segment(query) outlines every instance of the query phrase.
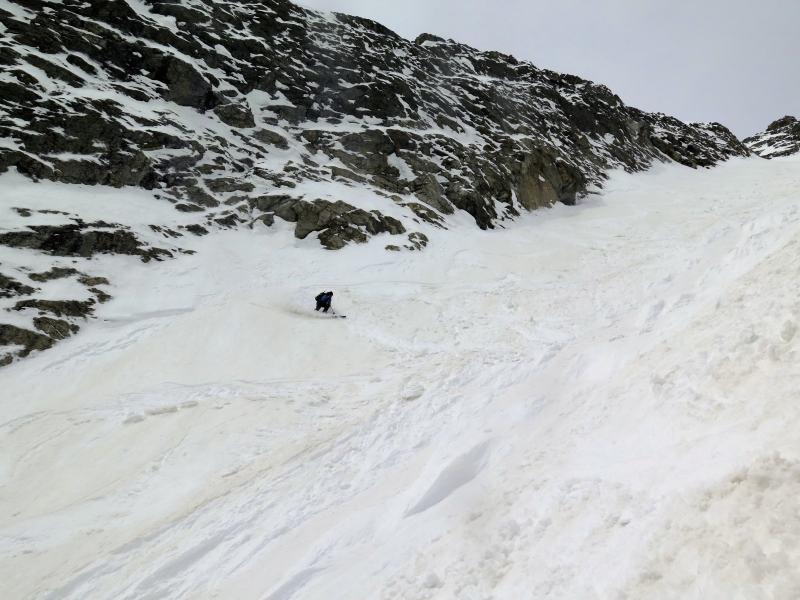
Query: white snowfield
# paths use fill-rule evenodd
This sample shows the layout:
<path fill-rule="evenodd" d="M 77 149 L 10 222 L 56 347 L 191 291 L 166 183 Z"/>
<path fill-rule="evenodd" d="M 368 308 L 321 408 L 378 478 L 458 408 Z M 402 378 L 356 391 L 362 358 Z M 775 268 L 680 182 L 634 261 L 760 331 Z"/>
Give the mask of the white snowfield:
<path fill-rule="evenodd" d="M 311 238 L 298 243 L 285 223 L 174 241 L 198 254 L 147 265 L 130 256 L 83 261 L 79 268 L 110 279 L 113 297 L 76 336 L 0 370 L 0 578 L 3 600 L 109 600 L 490 599 L 795 599 L 800 597 L 800 337 L 800 159 L 734 159 L 710 171 L 665 164 L 641 175 L 615 174 L 603 192 L 574 207 L 559 206 L 527 215 L 504 230 L 484 232 L 453 216 L 449 231 L 422 229 L 432 240 L 423 252 L 385 252 L 386 236 L 336 252 L 322 251 Z M 182 217 L 139 191 L 28 183 L 15 174 L 0 178 L 9 206 L 79 208 L 129 225 L 160 209 L 157 222 Z M 331 289 L 339 319 L 313 313 L 313 297 Z"/>

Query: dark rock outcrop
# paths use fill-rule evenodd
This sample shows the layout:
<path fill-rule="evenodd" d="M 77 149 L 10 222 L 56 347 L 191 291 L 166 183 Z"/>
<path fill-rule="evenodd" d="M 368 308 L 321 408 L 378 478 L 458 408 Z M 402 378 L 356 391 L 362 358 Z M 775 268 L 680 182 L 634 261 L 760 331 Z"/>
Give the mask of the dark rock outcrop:
<path fill-rule="evenodd" d="M 235 128 L 251 128 L 255 127 L 255 121 L 251 110 L 246 105 L 232 104 L 220 105 L 214 109 L 214 113 L 226 124 Z"/>
<path fill-rule="evenodd" d="M 320 199 L 310 202 L 284 195 L 276 195 L 255 198 L 251 200 L 252 207 L 271 215 L 277 216 L 288 222 L 295 223 L 295 238 L 304 239 L 313 232 L 322 232 L 318 238 L 326 249 L 340 249 L 350 242 L 363 243 L 368 240 L 368 236 L 383 233 L 394 235 L 405 233 L 405 228 L 401 222 L 395 218 L 383 215 L 378 211 L 364 211 L 342 201 L 332 202 Z M 269 225 L 266 215 L 259 219 Z"/>
<path fill-rule="evenodd" d="M 91 315 L 94 311 L 94 307 L 95 301 L 91 299 L 86 301 L 68 300 L 48 300 L 32 299 L 17 302 L 12 310 L 19 311 L 26 309 L 32 309 L 40 311 L 40 313 L 47 312 L 51 313 L 59 317 L 65 316 L 70 317 L 85 317 Z"/>
<path fill-rule="evenodd" d="M 414 232 L 409 234 L 408 238 L 410 245 L 406 245 L 405 248 L 409 250 L 421 250 L 427 246 L 429 240 L 425 234 L 418 232 Z"/>
<path fill-rule="evenodd" d="M 284 136 L 269 130 L 262 129 L 253 133 L 253 138 L 260 142 L 271 145 L 283 150 L 288 149 L 289 145 L 287 140 Z"/>
<path fill-rule="evenodd" d="M 83 275 L 77 280 L 82 284 L 88 287 L 93 287 L 99 285 L 108 285 L 110 284 L 107 278 L 103 277 L 94 277 L 87 275 Z"/>
<path fill-rule="evenodd" d="M 23 348 L 16 354 L 20 357 L 25 357 L 35 350 L 44 350 L 50 348 L 54 343 L 53 339 L 46 335 L 7 324 L 0 324 L 0 346 L 20 346 Z M 0 366 L 4 366 L 10 363 L 13 359 L 13 355 L 9 353 L 4 356 L 0 359 Z"/>
<path fill-rule="evenodd" d="M 102 304 L 112 299 L 112 296 L 106 293 L 102 290 L 98 288 L 89 288 L 89 291 L 93 293 L 97 299 L 98 302 Z"/>
<path fill-rule="evenodd" d="M 118 226 L 105 223 L 84 223 L 80 221 L 72 224 L 56 226 L 28 226 L 28 231 L 14 231 L 0 234 L 0 245 L 38 250 L 56 256 L 72 256 L 89 257 L 98 253 L 124 254 L 140 256 L 144 263 L 152 259 L 161 260 L 165 257 L 172 257 L 171 253 L 164 249 L 148 247 L 138 240 L 134 234 Z"/>
<path fill-rule="evenodd" d="M 210 232 L 201 225 L 194 224 L 186 226 L 186 230 L 193 234 L 197 236 L 201 236 L 206 235 Z"/>
<path fill-rule="evenodd" d="M 768 126 L 766 131 L 745 139 L 744 143 L 749 147 L 751 151 L 765 158 L 774 158 L 788 156 L 800 152 L 800 121 L 792 116 L 787 116 L 774 122 Z"/>
<path fill-rule="evenodd" d="M 116 186 L 137 186 L 166 193 L 180 211 L 197 213 L 198 225 L 236 226 L 260 216 L 252 213 L 240 221 L 205 213 L 241 192 L 258 194 L 295 188 L 300 182 L 334 180 L 366 186 L 378 193 L 401 196 L 409 217 L 441 224 L 443 216 L 460 209 L 471 214 L 480 228 L 492 228 L 500 221 L 554 202 L 575 203 L 591 184 L 602 184 L 608 169 L 644 170 L 655 160 L 673 160 L 698 169 L 750 152 L 722 125 L 691 124 L 628 107 L 605 86 L 543 69 L 496 52 L 484 52 L 425 33 L 412 43 L 373 21 L 339 14 L 327 17 L 284 0 L 207 0 L 195 4 L 178 0 L 146 0 L 152 20 L 120 0 L 51 2 L 45 12 L 39 0 L 11 0 L 28 19 L 1 10 L 0 68 L 9 75 L 0 84 L 0 135 L 9 141 L 0 148 L 0 172 L 13 168 L 35 179 Z M 358 241 L 362 236 L 340 230 L 323 238 Z M 44 80 L 68 93 L 45 93 Z M 152 108 L 158 98 L 180 109 Z M 363 234 L 372 235 L 367 224 L 357 224 Z M 106 99 L 99 100 L 93 90 L 101 88 Z"/>
<path fill-rule="evenodd" d="M 47 317 L 36 317 L 33 321 L 35 328 L 48 336 L 54 340 L 60 340 L 65 339 L 78 332 L 80 328 L 76 325 L 64 320 L 54 319 Z"/>
<path fill-rule="evenodd" d="M 34 281 L 42 283 L 56 279 L 59 279 L 79 274 L 77 270 L 72 268 L 53 267 L 49 271 L 41 273 L 33 273 L 28 276 Z"/>
<path fill-rule="evenodd" d="M 6 276 L 0 273 L 0 298 L 10 298 L 14 296 L 20 296 L 31 295 L 36 291 L 33 287 L 23 284 L 11 277 Z"/>
<path fill-rule="evenodd" d="M 32 280 L 45 284 L 53 280 L 77 276 L 77 281 L 88 287 L 95 298 L 86 300 L 25 299 L 17 301 L 9 310 L 20 312 L 24 316 L 32 316 L 31 323 L 38 332 L 8 324 L 0 324 L 0 346 L 21 346 L 16 352 L 6 352 L 0 356 L 0 367 L 10 364 L 16 357 L 23 358 L 29 355 L 32 351 L 48 349 L 56 342 L 65 339 L 78 332 L 81 328 L 73 321 L 86 319 L 93 316 L 96 303 L 104 303 L 112 297 L 99 288 L 88 286 L 109 285 L 109 281 L 104 277 L 95 277 L 82 273 L 75 269 L 55 266 L 47 272 L 28 274 Z M 37 290 L 0 274 L 0 299 L 35 294 Z M 33 316 L 29 314 L 34 312 L 39 316 Z"/>

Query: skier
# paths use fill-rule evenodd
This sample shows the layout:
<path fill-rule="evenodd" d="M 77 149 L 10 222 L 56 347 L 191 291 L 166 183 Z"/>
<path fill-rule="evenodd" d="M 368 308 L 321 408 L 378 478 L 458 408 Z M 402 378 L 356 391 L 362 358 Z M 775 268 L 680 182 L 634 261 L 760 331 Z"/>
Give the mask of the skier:
<path fill-rule="evenodd" d="M 319 311 L 322 307 L 323 313 L 327 313 L 331 307 L 333 292 L 329 291 L 330 292 L 324 292 L 315 297 L 317 304 L 315 311 Z"/>

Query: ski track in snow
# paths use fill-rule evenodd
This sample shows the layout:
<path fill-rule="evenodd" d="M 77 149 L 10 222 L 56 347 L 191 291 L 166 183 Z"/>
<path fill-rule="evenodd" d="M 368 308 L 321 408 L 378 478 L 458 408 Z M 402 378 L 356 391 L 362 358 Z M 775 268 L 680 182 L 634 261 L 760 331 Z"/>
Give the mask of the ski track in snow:
<path fill-rule="evenodd" d="M 198 254 L 147 266 L 129 257 L 99 257 L 89 266 L 120 290 L 74 338 L 0 371 L 0 572 L 4 598 L 54 600 L 428 598 L 800 598 L 800 359 L 794 334 L 800 317 L 800 159 L 736 159 L 706 172 L 668 164 L 636 176 L 615 173 L 604 192 L 577 206 L 540 210 L 496 232 L 465 228 L 432 232 L 425 252 L 386 253 L 380 240 L 327 253 L 293 239 L 290 226 L 223 232 L 178 242 Z M 10 174 L 3 177 L 15 206 L 41 207 L 60 196 L 63 208 L 107 192 L 79 186 L 28 183 Z M 130 224 L 146 192 L 117 190 L 125 216 L 109 202 L 99 216 Z M 313 296 L 324 288 L 335 290 L 334 307 L 346 321 L 313 313 Z"/>

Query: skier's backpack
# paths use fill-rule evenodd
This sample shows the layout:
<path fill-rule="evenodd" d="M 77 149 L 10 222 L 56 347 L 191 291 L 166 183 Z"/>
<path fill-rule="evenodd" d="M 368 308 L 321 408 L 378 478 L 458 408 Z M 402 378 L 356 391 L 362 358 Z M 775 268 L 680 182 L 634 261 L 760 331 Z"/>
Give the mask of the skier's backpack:
<path fill-rule="evenodd" d="M 318 302 L 320 302 L 322 298 L 326 293 L 327 292 L 323 292 L 321 293 L 315 297 L 315 301 Z"/>

